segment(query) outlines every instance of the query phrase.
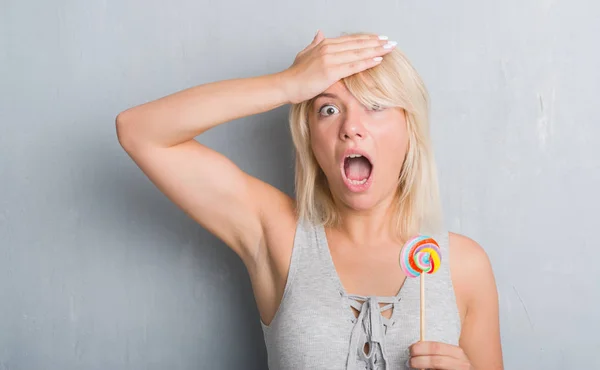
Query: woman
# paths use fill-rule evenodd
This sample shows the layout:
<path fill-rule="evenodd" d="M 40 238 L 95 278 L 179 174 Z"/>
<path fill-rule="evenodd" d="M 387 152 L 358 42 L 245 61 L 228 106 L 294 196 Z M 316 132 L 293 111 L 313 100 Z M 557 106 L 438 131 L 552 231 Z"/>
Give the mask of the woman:
<path fill-rule="evenodd" d="M 237 253 L 248 269 L 260 314 L 271 369 L 401 369 L 406 368 L 459 369 L 499 369 L 503 368 L 499 335 L 498 300 L 493 274 L 486 253 L 471 238 L 443 231 L 434 162 L 428 130 L 428 96 L 420 78 L 406 59 L 385 36 L 359 34 L 327 39 L 319 31 L 312 42 L 298 54 L 292 66 L 283 72 L 252 78 L 223 81 L 191 88 L 121 112 L 116 119 L 119 142 L 145 174 L 178 206 Z M 196 142 L 194 137 L 219 124 L 279 107 L 291 102 L 290 124 L 296 152 L 296 201 L 262 181 L 247 175 L 222 155 Z M 436 274 L 427 276 L 427 341 L 419 341 L 419 298 L 418 279 L 407 279 L 398 265 L 399 250 L 407 239 L 425 231 L 440 243 L 443 264 Z"/>

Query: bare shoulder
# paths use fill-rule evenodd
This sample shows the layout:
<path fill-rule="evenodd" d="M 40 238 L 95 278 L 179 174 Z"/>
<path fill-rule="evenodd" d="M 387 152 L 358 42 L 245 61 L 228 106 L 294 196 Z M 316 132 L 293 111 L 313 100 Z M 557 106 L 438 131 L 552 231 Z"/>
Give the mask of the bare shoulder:
<path fill-rule="evenodd" d="M 479 243 L 464 235 L 449 233 L 450 271 L 462 324 L 460 340 L 460 346 L 468 356 L 475 368 L 498 369 L 503 369 L 502 353 L 500 341 L 498 296 L 496 284 L 491 263 L 488 255 Z"/>
<path fill-rule="evenodd" d="M 487 254 L 480 244 L 467 236 L 451 232 L 449 235 L 449 240 L 451 271 L 453 276 L 471 278 L 492 272 L 491 264 Z"/>
<path fill-rule="evenodd" d="M 461 315 L 464 318 L 468 309 L 472 304 L 474 298 L 480 297 L 481 292 L 485 293 L 492 285 L 495 291 L 495 285 L 492 268 L 488 255 L 479 243 L 467 236 L 455 233 L 449 233 L 450 271 Z"/>

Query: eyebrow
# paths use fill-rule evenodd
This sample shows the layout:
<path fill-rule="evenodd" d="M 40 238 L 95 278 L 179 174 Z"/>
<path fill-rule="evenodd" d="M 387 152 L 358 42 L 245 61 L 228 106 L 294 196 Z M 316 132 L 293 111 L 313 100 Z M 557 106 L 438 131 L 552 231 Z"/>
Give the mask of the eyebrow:
<path fill-rule="evenodd" d="M 334 99 L 339 99 L 337 95 L 330 93 L 321 93 L 313 98 L 313 101 L 317 100 L 317 99 L 322 97 L 326 97 Z"/>

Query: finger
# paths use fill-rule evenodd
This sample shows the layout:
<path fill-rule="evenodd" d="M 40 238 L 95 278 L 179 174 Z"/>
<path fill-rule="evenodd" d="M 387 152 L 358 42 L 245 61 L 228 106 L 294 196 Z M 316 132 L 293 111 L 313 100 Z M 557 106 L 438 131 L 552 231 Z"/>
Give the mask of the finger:
<path fill-rule="evenodd" d="M 370 58 L 363 60 L 356 61 L 340 65 L 336 70 L 337 80 L 341 79 L 346 77 L 363 71 L 374 67 L 380 64 L 384 57 L 376 57 L 374 58 Z"/>
<path fill-rule="evenodd" d="M 467 358 L 463 350 L 458 346 L 453 345 L 445 343 L 429 341 L 423 341 L 413 344 L 410 348 L 410 352 L 411 356 L 419 356 L 434 355 L 451 356 L 457 358 Z"/>
<path fill-rule="evenodd" d="M 387 36 L 372 34 L 360 34 L 356 35 L 346 35 L 338 37 L 327 39 L 327 42 L 333 44 L 346 42 L 356 40 L 387 40 L 388 38 Z"/>
<path fill-rule="evenodd" d="M 423 356 L 411 357 L 408 362 L 409 368 L 422 369 L 450 370 L 465 369 L 470 369 L 470 363 L 467 361 L 448 356 L 435 355 L 431 356 Z"/>
<path fill-rule="evenodd" d="M 303 52 L 307 51 L 313 48 L 317 45 L 322 41 L 324 40 L 324 38 L 323 34 L 319 28 L 312 41 L 302 52 Z"/>
<path fill-rule="evenodd" d="M 324 36 L 320 29 L 317 32 L 313 41 L 315 45 L 318 44 L 326 38 Z"/>
<path fill-rule="evenodd" d="M 321 51 L 326 54 L 330 54 L 337 53 L 350 50 L 355 50 L 366 49 L 371 48 L 382 47 L 386 45 L 390 45 L 389 47 L 397 45 L 397 43 L 392 41 L 375 39 L 360 39 L 356 40 L 349 40 L 345 42 L 332 44 L 326 42 L 321 45 Z"/>
<path fill-rule="evenodd" d="M 344 64 L 368 59 L 383 56 L 391 52 L 395 48 L 395 44 L 385 44 L 374 47 L 355 49 L 338 52 L 326 56 L 326 62 L 334 65 L 339 64 Z"/>

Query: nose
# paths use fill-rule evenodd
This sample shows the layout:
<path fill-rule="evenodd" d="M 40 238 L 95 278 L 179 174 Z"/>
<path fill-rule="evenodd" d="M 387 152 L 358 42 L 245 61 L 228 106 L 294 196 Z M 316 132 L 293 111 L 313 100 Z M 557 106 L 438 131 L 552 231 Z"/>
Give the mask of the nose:
<path fill-rule="evenodd" d="M 364 123 L 365 117 L 359 112 L 349 110 L 341 125 L 340 130 L 340 138 L 342 141 L 353 140 L 361 140 L 365 138 L 367 134 L 366 129 Z"/>

